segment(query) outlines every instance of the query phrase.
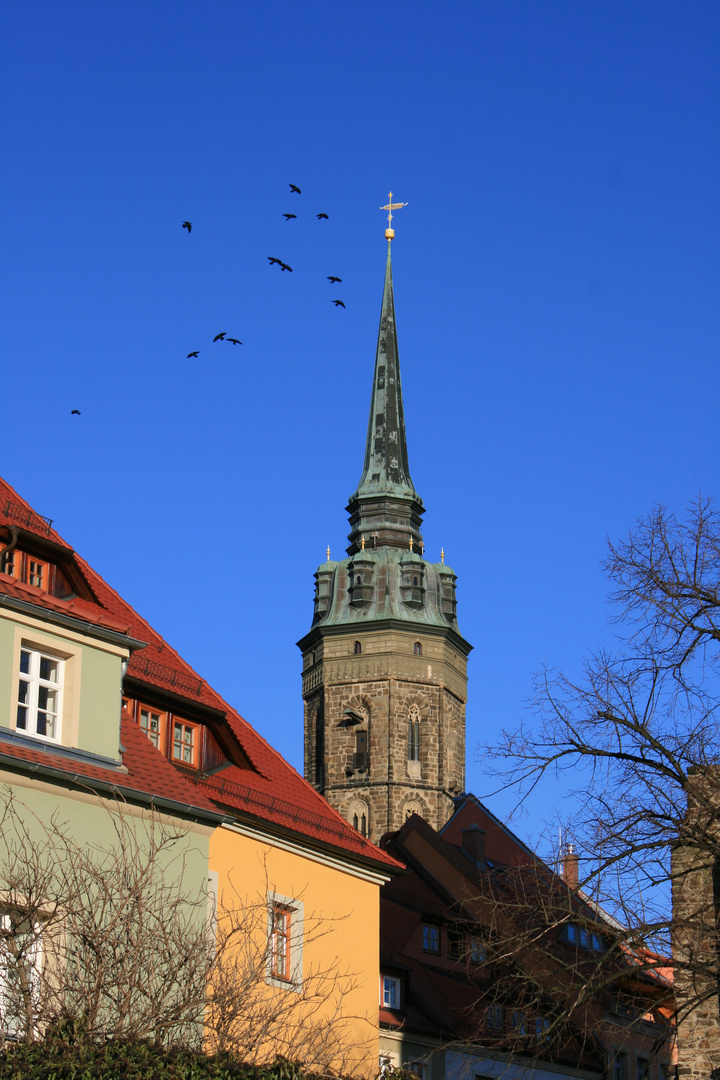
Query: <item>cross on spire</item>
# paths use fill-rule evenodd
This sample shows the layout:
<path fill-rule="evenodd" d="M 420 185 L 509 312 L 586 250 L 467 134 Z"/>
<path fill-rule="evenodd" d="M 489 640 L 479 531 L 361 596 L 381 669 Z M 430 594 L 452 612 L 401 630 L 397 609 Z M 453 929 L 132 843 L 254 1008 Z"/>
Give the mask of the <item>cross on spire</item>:
<path fill-rule="evenodd" d="M 388 227 L 385 232 L 386 239 L 391 240 L 394 238 L 394 231 L 392 228 L 392 211 L 402 208 L 408 205 L 407 203 L 392 203 L 392 192 L 389 192 L 389 203 L 379 209 L 388 210 Z"/>

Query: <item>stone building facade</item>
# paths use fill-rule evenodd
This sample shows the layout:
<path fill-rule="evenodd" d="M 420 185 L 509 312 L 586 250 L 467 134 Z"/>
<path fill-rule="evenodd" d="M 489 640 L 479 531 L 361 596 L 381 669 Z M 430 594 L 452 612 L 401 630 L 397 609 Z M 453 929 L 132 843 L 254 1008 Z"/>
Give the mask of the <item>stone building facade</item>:
<path fill-rule="evenodd" d="M 413 811 L 439 830 L 453 812 L 453 796 L 464 790 L 465 722 L 468 644 L 458 631 L 456 611 L 456 576 L 448 565 L 426 561 L 421 530 L 423 503 L 410 480 L 396 335 L 389 243 L 363 475 L 348 505 L 350 532 L 346 559 L 323 563 L 316 572 L 313 628 L 298 644 L 303 654 L 305 777 L 355 827 L 376 842 L 385 833 L 399 828 Z"/>
<path fill-rule="evenodd" d="M 720 771 L 715 767 L 704 771 L 694 770 L 688 778 L 688 808 L 678 843 L 672 853 L 671 875 L 672 881 L 674 982 L 677 1016 L 678 1077 L 683 1080 L 720 1080 Z"/>

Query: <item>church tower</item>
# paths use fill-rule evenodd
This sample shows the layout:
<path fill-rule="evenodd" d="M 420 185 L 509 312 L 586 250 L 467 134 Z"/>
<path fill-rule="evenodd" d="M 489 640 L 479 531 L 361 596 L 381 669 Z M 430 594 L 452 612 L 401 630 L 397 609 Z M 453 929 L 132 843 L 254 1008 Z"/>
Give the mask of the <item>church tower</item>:
<path fill-rule="evenodd" d="M 395 320 L 390 247 L 394 231 L 389 227 L 387 260 L 363 472 L 347 507 L 350 527 L 346 559 L 322 563 L 316 573 L 313 627 L 298 644 L 303 656 L 305 777 L 352 824 L 376 843 L 385 832 L 399 829 L 410 812 L 417 812 L 438 830 L 453 812 L 452 796 L 464 790 L 466 673 L 470 645 L 459 633 L 456 616 L 455 574 L 444 562 L 430 563 L 425 557 L 421 531 L 423 504 L 413 485 L 409 471 Z"/>

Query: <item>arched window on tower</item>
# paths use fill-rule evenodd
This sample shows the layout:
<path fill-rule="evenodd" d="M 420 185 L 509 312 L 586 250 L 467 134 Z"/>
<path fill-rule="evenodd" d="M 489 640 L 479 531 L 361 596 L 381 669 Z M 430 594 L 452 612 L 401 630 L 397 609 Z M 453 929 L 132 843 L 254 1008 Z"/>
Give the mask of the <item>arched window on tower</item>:
<path fill-rule="evenodd" d="M 420 761 L 420 712 L 416 703 L 410 706 L 408 721 L 408 761 Z"/>
<path fill-rule="evenodd" d="M 421 642 L 417 641 L 414 644 L 414 655 L 421 656 L 422 654 L 422 646 Z"/>
<path fill-rule="evenodd" d="M 354 654 L 357 655 L 361 654 L 362 650 L 362 647 L 361 642 L 356 640 L 354 644 Z"/>
<path fill-rule="evenodd" d="M 357 799 L 351 805 L 349 809 L 348 818 L 353 827 L 364 837 L 368 837 L 369 810 L 368 806 L 363 800 Z"/>

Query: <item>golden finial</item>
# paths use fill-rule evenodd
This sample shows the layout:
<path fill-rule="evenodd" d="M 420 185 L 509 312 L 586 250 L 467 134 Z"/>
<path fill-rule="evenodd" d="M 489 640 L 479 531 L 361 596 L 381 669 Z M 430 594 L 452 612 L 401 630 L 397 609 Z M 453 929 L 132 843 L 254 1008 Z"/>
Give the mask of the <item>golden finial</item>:
<path fill-rule="evenodd" d="M 407 206 L 407 203 L 392 203 L 392 191 L 389 194 L 389 203 L 385 206 L 381 207 L 382 210 L 388 210 L 388 227 L 385 231 L 385 238 L 389 241 L 393 239 L 395 234 L 392 228 L 392 211 Z"/>
<path fill-rule="evenodd" d="M 444 564 L 445 555 L 444 548 L 441 548 L 441 563 Z"/>
<path fill-rule="evenodd" d="M 409 540 L 409 548 L 410 552 L 413 552 L 413 548 L 414 542 L 412 535 Z"/>
<path fill-rule="evenodd" d="M 331 554 L 330 551 L 330 546 L 328 545 L 326 552 L 327 560 L 329 563 Z"/>
<path fill-rule="evenodd" d="M 364 552 L 365 546 L 365 538 L 363 535 L 361 538 L 361 550 L 363 550 Z"/>

